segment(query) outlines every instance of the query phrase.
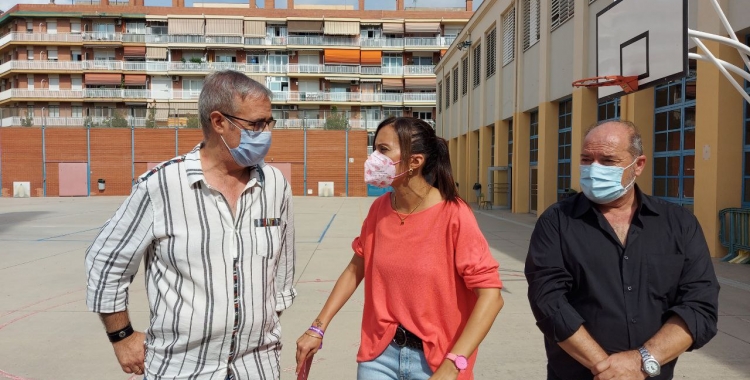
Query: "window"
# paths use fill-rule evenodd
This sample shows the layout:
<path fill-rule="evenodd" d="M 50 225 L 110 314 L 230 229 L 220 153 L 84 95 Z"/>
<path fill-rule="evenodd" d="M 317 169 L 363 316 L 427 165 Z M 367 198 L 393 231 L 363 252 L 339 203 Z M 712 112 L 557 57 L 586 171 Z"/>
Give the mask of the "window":
<path fill-rule="evenodd" d="M 27 74 L 27 89 L 30 90 L 34 90 L 34 75 L 32 74 Z"/>
<path fill-rule="evenodd" d="M 146 34 L 146 23 L 144 22 L 128 21 L 126 25 L 126 33 L 129 34 Z"/>
<path fill-rule="evenodd" d="M 446 110 L 449 108 L 450 104 L 450 97 L 451 79 L 449 74 L 445 79 L 445 85 L 446 83 L 445 90 L 445 106 Z"/>
<path fill-rule="evenodd" d="M 495 147 L 496 129 L 497 127 L 493 125 L 491 128 L 491 134 L 490 155 L 490 166 L 496 166 L 495 157 Z"/>
<path fill-rule="evenodd" d="M 366 39 L 370 39 L 381 38 L 382 34 L 382 30 L 380 27 L 376 26 L 362 26 L 361 29 L 360 34 L 361 38 Z"/>
<path fill-rule="evenodd" d="M 34 52 L 33 48 L 27 48 L 27 60 L 34 60 Z"/>
<path fill-rule="evenodd" d="M 413 56 L 412 59 L 412 65 L 421 66 L 432 66 L 433 64 L 433 57 L 431 56 Z"/>
<path fill-rule="evenodd" d="M 33 33 L 33 22 L 31 21 L 27 21 L 26 25 L 26 29 L 27 33 Z"/>
<path fill-rule="evenodd" d="M 540 0 L 524 0 L 524 33 L 523 48 L 525 50 L 536 44 L 539 40 L 540 36 Z"/>
<path fill-rule="evenodd" d="M 432 120 L 432 112 L 426 111 L 416 111 L 418 112 L 413 112 L 412 115 L 415 119 L 416 118 L 423 120 L 430 121 Z"/>
<path fill-rule="evenodd" d="M 50 105 L 48 109 L 48 117 L 60 117 L 59 105 Z"/>
<path fill-rule="evenodd" d="M 692 76 L 657 87 L 655 91 L 654 149 L 653 180 L 653 194 L 664 199 L 684 206 L 692 210 L 694 191 L 695 150 L 695 104 L 696 76 Z M 694 61 L 689 64 L 694 65 Z"/>
<path fill-rule="evenodd" d="M 246 62 L 249 64 L 258 65 L 262 65 L 266 63 L 267 59 L 266 53 L 264 52 L 248 52 L 246 55 Z"/>
<path fill-rule="evenodd" d="M 34 116 L 34 105 L 27 105 L 27 109 L 26 116 L 28 118 L 33 118 Z"/>
<path fill-rule="evenodd" d="M 269 76 L 267 80 L 269 81 L 267 85 L 270 90 L 276 92 L 284 92 L 289 91 L 289 77 L 283 77 Z"/>
<path fill-rule="evenodd" d="M 468 91 L 468 64 L 469 64 L 468 60 L 468 56 L 467 56 L 462 59 L 462 95 L 466 95 Z"/>
<path fill-rule="evenodd" d="M 515 48 L 515 8 L 513 8 L 503 16 L 503 67 L 509 63 L 514 60 Z"/>
<path fill-rule="evenodd" d="M 613 120 L 620 120 L 620 97 L 598 103 L 597 119 L 600 123 L 602 121 Z"/>
<path fill-rule="evenodd" d="M 70 33 L 81 33 L 81 22 L 79 21 L 71 21 L 71 29 Z"/>
<path fill-rule="evenodd" d="M 71 52 L 71 61 L 82 61 L 82 57 L 81 50 L 79 49 L 72 49 Z"/>
<path fill-rule="evenodd" d="M 57 61 L 58 59 L 58 53 L 57 48 L 48 48 L 47 53 L 47 59 L 51 61 Z"/>
<path fill-rule="evenodd" d="M 216 54 L 215 61 L 216 62 L 220 62 L 229 63 L 236 62 L 236 55 L 232 54 Z"/>
<path fill-rule="evenodd" d="M 440 113 L 442 112 L 442 92 L 443 82 L 439 82 L 438 84 L 437 91 L 437 112 Z"/>
<path fill-rule="evenodd" d="M 401 53 L 384 53 L 382 57 L 382 67 L 403 67 L 403 57 Z"/>
<path fill-rule="evenodd" d="M 562 199 L 571 186 L 571 168 L 572 114 L 572 98 L 558 103 L 558 149 L 557 172 L 557 186 L 558 200 Z"/>
<path fill-rule="evenodd" d="M 551 31 L 553 31 L 560 26 L 570 19 L 574 16 L 574 0 L 551 0 L 551 26 L 550 24 Z"/>
<path fill-rule="evenodd" d="M 474 88 L 478 87 L 481 81 L 480 75 L 481 65 L 481 44 L 477 44 L 473 51 L 473 86 Z"/>
<path fill-rule="evenodd" d="M 497 29 L 493 28 L 486 36 L 486 77 L 489 78 L 493 76 L 496 72 L 496 48 L 497 42 L 496 33 Z"/>
<path fill-rule="evenodd" d="M 80 105 L 72 105 L 71 108 L 71 113 L 72 117 L 83 117 L 82 108 L 82 106 Z"/>
<path fill-rule="evenodd" d="M 459 80 L 459 69 L 457 65 L 453 70 L 453 89 L 454 87 L 453 96 L 453 103 L 456 103 L 458 100 L 459 90 L 458 92 Z"/>
<path fill-rule="evenodd" d="M 535 166 L 538 162 L 538 111 L 534 111 L 530 113 L 530 151 L 530 165 Z"/>
<path fill-rule="evenodd" d="M 508 166 L 512 168 L 513 160 L 513 119 L 509 119 L 508 122 Z"/>

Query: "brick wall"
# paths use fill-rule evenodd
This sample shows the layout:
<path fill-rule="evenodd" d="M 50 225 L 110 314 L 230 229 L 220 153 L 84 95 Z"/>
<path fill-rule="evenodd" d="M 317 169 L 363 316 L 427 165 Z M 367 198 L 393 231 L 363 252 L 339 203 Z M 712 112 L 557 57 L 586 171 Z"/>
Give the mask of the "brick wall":
<path fill-rule="evenodd" d="M 202 139 L 201 130 L 147 129 L 135 129 L 132 137 L 135 143 L 134 158 L 131 152 L 131 129 L 92 128 L 90 132 L 91 195 L 126 195 L 130 193 L 133 167 L 136 177 L 145 172 L 149 162 L 161 162 L 175 157 L 175 141 L 180 155 L 193 149 Z M 307 131 L 307 188 L 312 190 L 312 195 L 317 196 L 319 182 L 334 182 L 335 196 L 343 196 L 346 192 L 346 170 L 348 165 L 349 196 L 366 196 L 363 167 L 367 155 L 367 133 L 363 131 L 352 131 L 348 133 L 349 156 L 354 162 L 347 162 L 345 149 L 346 131 Z M 0 169 L 3 197 L 12 194 L 13 181 L 30 181 L 32 196 L 41 196 L 43 187 L 42 140 L 42 128 L 13 128 L 0 128 Z M 47 128 L 45 132 L 47 196 L 59 195 L 58 165 L 62 162 L 86 162 L 88 158 L 86 132 L 85 128 Z M 303 195 L 305 163 L 304 156 L 304 130 L 275 130 L 273 134 L 273 143 L 266 160 L 275 163 L 291 163 L 293 177 L 287 180 L 292 184 L 293 195 Z M 97 182 L 100 178 L 106 180 L 106 191 L 98 192 Z"/>

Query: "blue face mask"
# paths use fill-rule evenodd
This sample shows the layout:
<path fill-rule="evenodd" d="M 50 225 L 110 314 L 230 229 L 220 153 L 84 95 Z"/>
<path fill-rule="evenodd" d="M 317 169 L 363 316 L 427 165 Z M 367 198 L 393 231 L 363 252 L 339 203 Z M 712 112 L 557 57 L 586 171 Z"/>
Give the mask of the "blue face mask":
<path fill-rule="evenodd" d="M 595 163 L 588 165 L 580 165 L 580 184 L 582 191 L 588 199 L 597 204 L 606 204 L 617 200 L 629 191 L 635 182 L 635 178 L 625 187 L 622 186 L 622 179 L 624 171 L 632 166 L 637 160 L 626 167 L 612 166 L 606 166 Z"/>
<path fill-rule="evenodd" d="M 240 145 L 236 148 L 230 148 L 222 136 L 220 137 L 229 150 L 235 162 L 242 167 L 248 167 L 257 165 L 262 163 L 271 146 L 271 132 L 254 132 L 240 128 L 241 134 Z"/>

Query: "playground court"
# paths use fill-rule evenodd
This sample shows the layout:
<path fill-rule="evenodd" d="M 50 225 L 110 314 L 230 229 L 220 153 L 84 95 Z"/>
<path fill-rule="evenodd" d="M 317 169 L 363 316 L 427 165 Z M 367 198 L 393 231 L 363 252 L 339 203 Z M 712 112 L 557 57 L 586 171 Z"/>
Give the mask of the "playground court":
<path fill-rule="evenodd" d="M 99 228 L 121 203 L 124 197 L 93 197 L 89 198 L 0 198 L 0 379 L 28 380 L 87 379 L 137 379 L 121 372 L 97 316 L 87 310 L 85 303 L 84 253 Z M 521 272 L 535 218 L 531 214 L 515 215 L 502 210 L 476 210 L 476 216 L 497 260 L 505 286 L 505 306 L 480 349 L 476 379 L 544 379 L 546 371 L 542 335 L 536 327 L 526 299 L 526 282 Z M 298 257 L 296 275 L 298 299 L 282 318 L 284 349 L 282 356 L 282 379 L 294 380 L 294 342 L 316 316 L 338 276 L 352 255 L 350 247 L 374 198 L 334 198 L 296 197 L 295 204 Z M 750 266 L 715 262 L 721 284 L 719 334 L 703 349 L 683 355 L 678 363 L 675 379 L 750 379 Z M 355 380 L 360 318 L 363 300 L 361 288 L 338 315 L 327 332 L 323 350 L 317 355 L 311 373 L 311 379 Z M 134 327 L 143 331 L 149 318 L 141 272 L 131 288 L 130 309 Z"/>

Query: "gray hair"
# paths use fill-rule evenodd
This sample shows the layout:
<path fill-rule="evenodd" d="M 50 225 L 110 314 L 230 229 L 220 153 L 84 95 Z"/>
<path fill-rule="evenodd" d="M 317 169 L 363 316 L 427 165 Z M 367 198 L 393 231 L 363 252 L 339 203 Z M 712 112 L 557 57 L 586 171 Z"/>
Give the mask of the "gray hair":
<path fill-rule="evenodd" d="M 636 158 L 644 154 L 641 134 L 639 132 L 637 126 L 633 122 L 626 120 L 618 119 L 620 120 L 610 120 L 602 121 L 593 126 L 588 129 L 584 135 L 584 140 L 588 135 L 588 134 L 598 127 L 605 124 L 610 123 L 616 123 L 623 126 L 628 130 L 629 136 L 629 145 L 628 152 L 635 158 Z"/>
<path fill-rule="evenodd" d="M 199 97 L 198 104 L 199 115 L 204 138 L 207 140 L 211 132 L 211 127 L 210 114 L 215 111 L 232 115 L 236 114 L 238 110 L 235 98 L 238 97 L 242 100 L 249 99 L 272 99 L 272 92 L 262 84 L 248 77 L 244 74 L 240 72 L 232 70 L 224 70 L 211 73 L 205 78 L 202 90 Z"/>

